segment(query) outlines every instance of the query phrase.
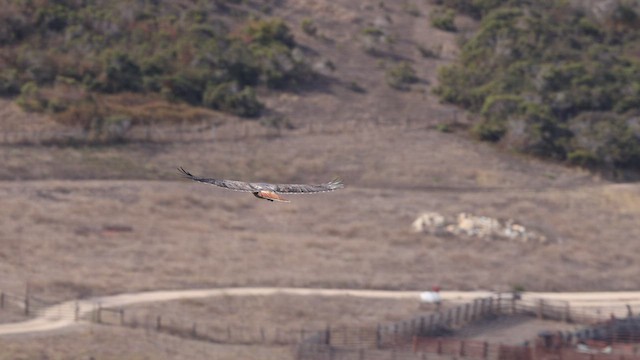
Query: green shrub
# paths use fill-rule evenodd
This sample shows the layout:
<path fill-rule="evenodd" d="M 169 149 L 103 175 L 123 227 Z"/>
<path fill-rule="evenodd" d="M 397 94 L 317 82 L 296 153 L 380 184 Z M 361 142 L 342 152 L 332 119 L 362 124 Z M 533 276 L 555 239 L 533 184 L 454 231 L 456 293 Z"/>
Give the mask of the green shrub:
<path fill-rule="evenodd" d="M 307 34 L 311 36 L 316 36 L 317 34 L 317 27 L 313 21 L 313 20 L 309 18 L 306 18 L 302 20 L 301 25 L 302 30 Z"/>
<path fill-rule="evenodd" d="M 173 101 L 180 100 L 193 105 L 198 105 L 202 103 L 203 99 L 203 95 L 206 85 L 206 78 L 203 78 L 201 73 L 194 71 L 182 71 L 167 79 L 163 80 L 162 94 L 168 99 Z"/>
<path fill-rule="evenodd" d="M 441 49 L 433 49 L 425 47 L 421 45 L 417 45 L 416 49 L 417 48 L 422 57 L 427 58 L 439 58 Z"/>
<path fill-rule="evenodd" d="M 365 35 L 375 37 L 379 37 L 384 36 L 384 33 L 382 29 L 376 27 L 370 26 L 362 29 L 362 34 Z"/>
<path fill-rule="evenodd" d="M 109 93 L 113 93 L 125 91 L 138 91 L 142 89 L 142 73 L 138 65 L 127 53 L 119 52 L 107 53 L 103 61 L 103 73 L 92 84 L 92 88 L 96 90 Z"/>
<path fill-rule="evenodd" d="M 35 82 L 28 82 L 21 87 L 20 92 L 20 96 L 16 99 L 16 103 L 23 109 L 26 111 L 38 112 L 46 109 L 47 105 L 46 101 L 43 97 L 38 86 Z"/>
<path fill-rule="evenodd" d="M 586 168 L 593 168 L 600 164 L 600 162 L 597 156 L 585 149 L 577 149 L 570 152 L 567 157 L 567 160 L 570 164 Z"/>
<path fill-rule="evenodd" d="M 22 93 L 20 102 L 27 110 L 70 114 L 74 112 L 73 100 L 61 95 L 65 90 L 56 86 L 56 79 L 61 76 L 76 80 L 74 91 L 92 93 L 105 93 L 109 96 L 124 92 L 144 93 L 158 93 L 173 101 L 185 102 L 195 106 L 203 106 L 204 94 L 208 87 L 231 83 L 238 84 L 239 88 L 218 105 L 213 105 L 222 110 L 255 117 L 261 107 L 255 97 L 253 87 L 262 85 L 279 89 L 295 86 L 314 80 L 314 74 L 296 43 L 290 29 L 282 19 L 251 19 L 242 0 L 218 0 L 211 6 L 198 2 L 188 2 L 178 7 L 170 2 L 132 3 L 117 0 L 112 2 L 72 1 L 45 1 L 34 7 L 33 1 L 17 1 L 0 15 L 0 49 L 3 67 L 0 71 L 0 96 L 18 95 L 24 83 L 30 83 L 41 90 Z M 307 18 L 301 26 L 312 35 L 316 26 Z M 221 11 L 233 17 L 233 30 L 226 20 L 219 20 Z M 126 16 L 121 15 L 126 6 Z"/>
<path fill-rule="evenodd" d="M 419 80 L 414 69 L 409 63 L 405 62 L 401 62 L 391 67 L 387 70 L 386 75 L 387 84 L 392 87 L 399 90 L 408 90 L 410 85 L 417 82 Z"/>
<path fill-rule="evenodd" d="M 20 93 L 20 82 L 18 78 L 18 72 L 14 69 L 4 69 L 0 74 L 0 96 L 12 96 L 16 95 Z"/>
<path fill-rule="evenodd" d="M 352 81 L 346 84 L 347 88 L 352 91 L 358 93 L 366 93 L 366 89 L 355 81 Z"/>
<path fill-rule="evenodd" d="M 521 96 L 508 94 L 499 94 L 487 97 L 480 112 L 486 119 L 495 119 L 506 120 L 509 116 L 519 114 L 521 110 L 524 101 Z"/>
<path fill-rule="evenodd" d="M 568 3 L 546 0 L 531 2 L 524 0 L 480 0 L 468 2 L 461 0 L 437 0 L 438 4 L 476 15 L 482 19 L 479 30 L 464 42 L 458 62 L 440 69 L 438 73 L 439 84 L 434 90 L 444 101 L 457 104 L 482 115 L 472 130 L 477 137 L 490 141 L 504 141 L 524 152 L 588 167 L 640 168 L 638 144 L 639 135 L 630 130 L 620 118 L 640 111 L 640 63 L 625 49 L 640 48 L 640 27 L 622 25 L 610 26 L 611 22 L 597 23 L 580 9 L 573 8 Z M 616 15 L 623 24 L 626 17 L 633 18 L 633 14 L 622 14 Z"/>
<path fill-rule="evenodd" d="M 455 12 L 450 9 L 440 10 L 440 9 L 433 12 L 430 17 L 431 23 L 433 27 L 446 31 L 454 32 L 458 30 L 457 29 L 454 22 L 455 16 Z"/>
<path fill-rule="evenodd" d="M 263 126 L 273 128 L 279 130 L 287 129 L 290 130 L 294 129 L 293 123 L 287 117 L 280 115 L 272 115 L 274 116 L 269 116 L 261 118 L 260 122 Z"/>
<path fill-rule="evenodd" d="M 450 125 L 445 123 L 441 123 L 436 125 L 436 130 L 442 133 L 450 133 L 453 131 Z"/>
<path fill-rule="evenodd" d="M 254 90 L 250 87 L 240 88 L 239 84 L 229 83 L 221 84 L 210 84 L 205 91 L 203 97 L 203 105 L 208 107 L 214 109 L 230 112 L 239 116 L 246 117 L 255 117 L 259 116 L 264 106 L 258 101 Z"/>
<path fill-rule="evenodd" d="M 289 27 L 285 24 L 283 20 L 275 18 L 277 19 L 261 20 L 254 20 L 249 22 L 246 26 L 243 31 L 247 41 L 251 43 L 256 43 L 265 46 L 270 46 L 275 43 L 279 43 L 291 48 L 295 46 L 295 41 L 293 36 L 290 31 Z"/>
<path fill-rule="evenodd" d="M 587 157 L 583 154 L 588 154 L 589 158 L 593 158 L 592 164 L 602 164 L 613 167 L 632 168 L 640 165 L 640 136 L 629 127 L 629 123 L 624 116 L 606 112 L 585 112 L 572 119 L 569 125 L 573 135 L 572 139 L 573 161 L 582 161 Z"/>
<path fill-rule="evenodd" d="M 27 20 L 21 13 L 11 13 L 7 11 L 4 16 L 0 16 L 0 45 L 9 45 L 18 42 L 26 37 L 30 29 L 30 24 L 28 24 Z"/>
<path fill-rule="evenodd" d="M 56 4 L 54 3 L 50 5 L 38 8 L 35 16 L 38 25 L 53 31 L 61 31 L 68 25 L 73 14 L 71 10 L 62 4 Z"/>
<path fill-rule="evenodd" d="M 472 133 L 481 140 L 496 142 L 500 140 L 505 135 L 506 131 L 506 124 L 504 121 L 496 119 L 489 119 L 482 122 L 475 124 L 472 128 Z"/>

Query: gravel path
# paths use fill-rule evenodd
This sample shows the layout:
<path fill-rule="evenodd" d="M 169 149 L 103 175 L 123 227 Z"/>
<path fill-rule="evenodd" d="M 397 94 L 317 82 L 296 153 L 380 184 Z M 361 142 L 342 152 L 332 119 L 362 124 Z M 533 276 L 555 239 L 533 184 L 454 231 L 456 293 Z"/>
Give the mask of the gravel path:
<path fill-rule="evenodd" d="M 44 309 L 36 318 L 22 322 L 4 324 L 0 324 L 0 336 L 27 334 L 58 330 L 80 325 L 84 323 L 83 317 L 89 314 L 100 306 L 112 308 L 144 303 L 223 296 L 266 296 L 278 294 L 316 296 L 349 296 L 371 298 L 404 299 L 414 298 L 418 301 L 420 292 L 414 291 L 355 290 L 343 289 L 272 288 L 271 288 L 218 288 L 214 289 L 162 291 L 131 293 L 64 302 Z M 543 299 L 548 300 L 567 301 L 572 308 L 587 311 L 600 311 L 606 314 L 614 313 L 618 316 L 625 316 L 627 312 L 627 304 L 634 308 L 640 307 L 640 292 L 586 292 L 584 293 L 527 293 L 523 295 L 523 300 Z M 447 291 L 440 293 L 443 301 L 464 302 L 477 298 L 491 295 L 491 292 L 481 291 L 464 292 L 460 291 Z"/>

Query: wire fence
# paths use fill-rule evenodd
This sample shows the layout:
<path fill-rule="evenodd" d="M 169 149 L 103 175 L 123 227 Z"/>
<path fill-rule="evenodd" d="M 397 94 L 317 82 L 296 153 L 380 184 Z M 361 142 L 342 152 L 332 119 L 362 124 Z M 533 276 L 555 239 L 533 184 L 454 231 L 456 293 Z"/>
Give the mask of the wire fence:
<path fill-rule="evenodd" d="M 618 321 L 615 326 L 608 323 L 603 315 L 590 312 L 572 310 L 567 302 L 536 299 L 523 301 L 514 296 L 507 298 L 499 296 L 483 298 L 440 312 L 414 318 L 410 320 L 379 326 L 373 331 L 364 331 L 360 329 L 328 329 L 306 339 L 298 345 L 296 355 L 297 360 L 341 360 L 356 359 L 403 360 L 433 358 L 453 359 L 460 358 L 503 360 L 514 359 L 544 359 L 536 356 L 546 352 L 548 359 L 554 359 L 566 352 L 568 356 L 562 359 L 573 359 L 571 354 L 576 353 L 576 360 L 581 359 L 582 353 L 576 352 L 574 348 L 589 335 L 600 334 L 610 342 L 617 341 L 638 341 L 640 336 L 640 325 L 636 334 L 635 321 L 632 326 L 629 321 Z M 544 342 L 545 338 L 535 339 L 524 339 L 521 345 L 515 346 L 459 339 L 455 338 L 455 331 L 477 321 L 510 315 L 525 315 L 543 319 L 575 323 L 584 326 L 581 332 L 552 334 L 563 341 L 555 339 L 551 345 Z M 533 348 L 544 349 L 536 353 Z"/>
<path fill-rule="evenodd" d="M 552 359 L 604 359 L 607 354 L 609 359 L 618 360 L 621 355 L 627 360 L 640 360 L 640 317 L 615 318 L 592 312 L 576 311 L 565 302 L 534 299 L 524 301 L 514 296 L 506 297 L 499 295 L 479 299 L 440 311 L 418 316 L 408 320 L 368 327 L 327 327 L 323 329 L 295 329 L 273 326 L 221 325 L 211 321 L 199 321 L 174 315 L 129 313 L 122 307 L 104 307 L 90 300 L 69 301 L 62 304 L 44 300 L 30 293 L 27 286 L 24 296 L 0 291 L 0 321 L 12 321 L 38 316 L 79 320 L 83 313 L 85 320 L 104 325 L 143 329 L 148 333 L 166 334 L 192 340 L 222 344 L 255 345 L 295 345 L 295 355 L 298 360 L 338 360 L 363 359 L 386 360 L 443 359 L 461 358 L 498 360 L 517 359 L 533 360 Z M 511 315 L 526 315 L 538 318 L 575 323 L 583 326 L 580 330 L 571 332 L 546 332 L 517 346 L 499 344 L 455 338 L 456 330 L 473 323 Z"/>
<path fill-rule="evenodd" d="M 0 309 L 4 314 L 9 313 L 17 316 L 21 316 L 26 318 L 39 316 L 52 306 L 56 304 L 56 302 L 48 301 L 32 295 L 27 294 L 23 295 L 19 295 L 2 291 L 0 291 Z"/>
<path fill-rule="evenodd" d="M 146 315 L 128 314 L 124 308 L 110 308 L 98 307 L 91 319 L 98 324 L 143 329 L 148 332 L 158 332 L 189 339 L 217 343 L 245 345 L 293 345 L 304 341 L 309 337 L 314 336 L 319 331 L 301 328 L 295 329 L 272 326 L 219 325 L 209 322 L 190 321 L 182 318 L 170 317 L 162 315 Z"/>

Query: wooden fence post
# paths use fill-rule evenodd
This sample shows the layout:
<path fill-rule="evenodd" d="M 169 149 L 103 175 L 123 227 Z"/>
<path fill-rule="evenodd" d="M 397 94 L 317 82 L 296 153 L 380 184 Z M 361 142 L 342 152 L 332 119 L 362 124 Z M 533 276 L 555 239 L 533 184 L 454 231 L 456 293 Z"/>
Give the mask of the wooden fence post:
<path fill-rule="evenodd" d="M 266 342 L 266 340 L 265 331 L 263 327 L 260 328 L 261 339 L 263 344 L 267 343 Z"/>
<path fill-rule="evenodd" d="M 488 342 L 485 341 L 483 345 L 483 359 L 487 359 L 488 357 L 489 350 L 489 346 Z"/>
<path fill-rule="evenodd" d="M 544 312 L 544 301 L 543 299 L 539 299 L 537 309 L 537 318 L 539 319 L 543 319 L 544 317 L 543 310 Z"/>
<path fill-rule="evenodd" d="M 101 323 L 101 315 L 102 309 L 101 304 L 98 304 L 98 307 L 96 315 L 96 321 L 97 323 Z"/>
<path fill-rule="evenodd" d="M 123 326 L 125 325 L 124 314 L 124 308 L 122 308 L 119 310 L 120 320 L 120 325 Z"/>
<path fill-rule="evenodd" d="M 343 328 L 343 343 L 346 347 L 347 343 L 347 328 L 345 325 Z"/>
<path fill-rule="evenodd" d="M 471 316 L 471 320 L 474 321 L 477 319 L 477 313 L 478 301 L 476 298 L 473 302 L 473 308 Z"/>
<path fill-rule="evenodd" d="M 394 345 L 398 343 L 398 337 L 399 327 L 397 323 L 395 323 L 393 327 L 394 337 Z"/>
<path fill-rule="evenodd" d="M 4 308 L 5 298 L 5 296 L 4 292 L 0 292 L 0 308 Z"/>
<path fill-rule="evenodd" d="M 464 340 L 461 340 L 459 346 L 459 355 L 462 357 L 466 356 L 465 355 L 465 344 Z"/>
<path fill-rule="evenodd" d="M 195 338 L 196 336 L 197 338 L 197 325 L 195 321 L 192 326 L 191 336 Z"/>
<path fill-rule="evenodd" d="M 464 317 L 464 321 L 465 323 L 469 322 L 470 310 L 470 305 L 468 302 L 466 305 L 465 303 Z"/>
<path fill-rule="evenodd" d="M 381 348 L 381 340 L 382 335 L 381 332 L 381 328 L 380 324 L 377 325 L 376 334 L 376 348 L 379 349 Z"/>
<path fill-rule="evenodd" d="M 29 308 L 30 305 L 28 293 L 25 297 L 24 301 L 25 315 L 25 316 L 29 316 L 30 309 Z"/>
<path fill-rule="evenodd" d="M 325 331 L 325 345 L 331 345 L 331 331 L 330 326 L 327 326 L 326 330 Z"/>
<path fill-rule="evenodd" d="M 156 330 L 159 331 L 161 330 L 162 324 L 162 320 L 160 315 L 158 315 L 156 319 Z"/>

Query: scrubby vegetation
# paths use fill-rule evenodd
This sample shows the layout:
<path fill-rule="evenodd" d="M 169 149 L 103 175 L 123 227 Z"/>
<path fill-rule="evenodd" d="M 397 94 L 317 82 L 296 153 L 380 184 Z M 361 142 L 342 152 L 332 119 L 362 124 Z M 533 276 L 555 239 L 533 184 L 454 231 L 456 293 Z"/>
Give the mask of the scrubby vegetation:
<path fill-rule="evenodd" d="M 450 9 L 443 10 L 439 9 L 431 13 L 430 18 L 432 26 L 441 30 L 455 32 L 457 29 L 454 22 L 455 16 L 455 12 Z"/>
<path fill-rule="evenodd" d="M 388 85 L 398 90 L 408 90 L 411 84 L 415 83 L 419 80 L 414 69 L 409 63 L 405 62 L 401 62 L 388 68 L 386 72 L 386 78 Z"/>
<path fill-rule="evenodd" d="M 607 11 L 603 13 L 591 13 L 593 7 L 585 4 L 572 6 L 567 1 L 487 0 L 438 0 L 436 2 L 482 20 L 479 30 L 464 43 L 459 61 L 453 65 L 442 68 L 439 74 L 440 85 L 435 91 L 446 101 L 460 105 L 480 115 L 480 120 L 472 130 L 480 139 L 502 143 L 524 152 L 568 162 L 582 166 L 612 170 L 640 170 L 640 7 L 636 2 L 611 0 L 605 4 Z"/>
<path fill-rule="evenodd" d="M 107 120 L 107 116 L 127 117 L 135 122 L 146 116 L 139 114 L 113 114 L 113 96 L 120 94 L 132 94 L 139 104 L 142 97 L 152 102 L 168 101 L 224 111 L 245 117 L 257 117 L 263 107 L 256 95 L 255 87 L 262 86 L 274 89 L 284 89 L 309 80 L 313 75 L 285 22 L 276 18 L 258 18 L 255 11 L 250 12 L 236 0 L 197 1 L 193 2 L 119 1 L 80 1 L 72 0 L 50 1 L 2 1 L 0 16 L 0 96 L 18 96 L 19 105 L 30 111 L 46 111 L 62 122 L 72 122 L 88 128 Z"/>

